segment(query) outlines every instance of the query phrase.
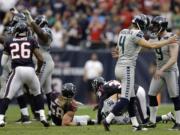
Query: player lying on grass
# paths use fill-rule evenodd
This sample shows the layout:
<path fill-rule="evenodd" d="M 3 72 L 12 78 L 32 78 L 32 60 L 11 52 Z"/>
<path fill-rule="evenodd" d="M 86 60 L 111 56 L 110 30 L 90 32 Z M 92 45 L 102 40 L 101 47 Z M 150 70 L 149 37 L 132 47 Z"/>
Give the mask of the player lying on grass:
<path fill-rule="evenodd" d="M 100 124 L 102 119 L 106 117 L 110 112 L 114 106 L 119 100 L 120 102 L 121 88 L 121 84 L 120 82 L 116 80 L 112 80 L 107 82 L 105 82 L 104 78 L 100 77 L 96 77 L 98 78 L 94 79 L 92 84 L 97 96 L 98 96 L 99 100 L 98 105 L 98 121 L 97 119 L 98 124 Z M 144 88 L 140 87 L 142 86 L 135 85 L 136 101 L 135 103 L 136 117 L 139 119 L 137 120 L 143 124 L 144 124 L 148 121 L 149 115 L 149 109 L 146 105 L 146 94 Z M 119 124 L 126 124 L 130 123 L 130 118 L 128 113 L 123 113 L 125 114 L 120 114 L 113 119 L 112 123 Z M 165 121 L 174 120 L 173 114 L 171 112 L 169 113 L 161 116 L 157 116 L 156 120 L 157 122 L 161 121 Z"/>
<path fill-rule="evenodd" d="M 89 125 L 96 124 L 90 118 L 90 116 L 86 115 L 79 116 L 75 116 L 75 114 L 77 110 L 78 103 L 77 102 L 74 98 L 76 91 L 76 87 L 74 84 L 70 83 L 65 83 L 63 86 L 62 90 L 62 94 L 57 93 L 53 93 L 51 97 L 52 97 L 52 100 L 50 105 L 52 121 L 54 125 L 61 126 L 75 126 L 86 125 L 91 124 Z"/>

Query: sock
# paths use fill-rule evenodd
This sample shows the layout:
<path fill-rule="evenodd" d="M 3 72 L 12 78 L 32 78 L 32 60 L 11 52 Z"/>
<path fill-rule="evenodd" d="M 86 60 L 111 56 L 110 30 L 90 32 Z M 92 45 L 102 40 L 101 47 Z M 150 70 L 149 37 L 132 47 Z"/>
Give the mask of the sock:
<path fill-rule="evenodd" d="M 163 115 L 161 116 L 162 120 L 169 120 L 169 117 L 167 115 Z"/>
<path fill-rule="evenodd" d="M 134 126 L 138 127 L 139 125 L 139 124 L 136 117 L 132 117 L 130 118 L 131 120 L 132 126 Z"/>
<path fill-rule="evenodd" d="M 51 111 L 48 111 L 48 115 L 51 116 Z"/>
<path fill-rule="evenodd" d="M 162 121 L 162 117 L 161 116 L 157 116 L 156 118 L 156 122 L 158 122 Z"/>
<path fill-rule="evenodd" d="M 176 111 L 175 110 L 175 115 L 176 123 L 180 124 L 180 110 Z"/>
<path fill-rule="evenodd" d="M 0 121 L 4 121 L 4 115 L 2 114 L 0 114 Z"/>
<path fill-rule="evenodd" d="M 22 108 L 21 111 L 22 115 L 29 116 L 28 108 L 26 107 L 24 108 Z"/>
<path fill-rule="evenodd" d="M 45 120 L 46 122 L 45 111 L 42 109 L 38 111 L 40 115 L 40 121 Z"/>
<path fill-rule="evenodd" d="M 48 109 L 50 110 L 51 97 L 51 93 L 47 93 L 49 94 L 46 94 L 47 99 Z"/>
<path fill-rule="evenodd" d="M 42 95 L 40 94 L 36 96 L 34 96 L 35 108 L 36 111 L 43 110 L 44 110 L 44 100 Z"/>
<path fill-rule="evenodd" d="M 106 121 L 109 125 L 110 123 L 115 116 L 111 111 L 108 116 L 106 117 Z"/>
<path fill-rule="evenodd" d="M 154 106 L 152 107 L 151 105 L 150 110 L 150 120 L 152 123 L 156 123 L 156 118 L 157 114 L 158 106 Z"/>
<path fill-rule="evenodd" d="M 24 95 L 20 95 L 22 96 L 17 97 L 18 104 L 20 107 L 20 109 L 25 108 L 27 107 L 27 103 L 26 96 Z"/>
<path fill-rule="evenodd" d="M 5 98 L 1 100 L 0 105 L 0 113 L 1 115 L 5 115 L 6 112 L 8 108 L 8 106 L 10 102 L 11 101 L 7 98 Z"/>

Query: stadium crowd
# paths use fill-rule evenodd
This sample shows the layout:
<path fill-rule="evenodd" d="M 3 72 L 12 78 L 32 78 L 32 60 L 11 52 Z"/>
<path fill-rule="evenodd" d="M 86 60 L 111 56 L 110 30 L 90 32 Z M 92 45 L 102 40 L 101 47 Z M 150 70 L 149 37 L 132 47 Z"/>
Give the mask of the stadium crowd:
<path fill-rule="evenodd" d="M 6 21 L 8 18 L 8 13 L 9 9 L 16 6 L 18 10 L 29 9 L 33 17 L 34 17 L 40 14 L 44 14 L 47 16 L 49 24 L 52 29 L 53 34 L 53 38 L 52 47 L 69 49 L 70 50 L 93 49 L 98 49 L 105 48 L 107 49 L 112 47 L 116 44 L 119 32 L 121 29 L 129 27 L 129 26 L 134 15 L 141 13 L 147 13 L 153 16 L 158 15 L 162 15 L 168 19 L 168 26 L 169 30 L 173 30 L 180 36 L 180 0 L 0 0 L 0 34 L 3 30 L 3 25 L 6 25 Z"/>

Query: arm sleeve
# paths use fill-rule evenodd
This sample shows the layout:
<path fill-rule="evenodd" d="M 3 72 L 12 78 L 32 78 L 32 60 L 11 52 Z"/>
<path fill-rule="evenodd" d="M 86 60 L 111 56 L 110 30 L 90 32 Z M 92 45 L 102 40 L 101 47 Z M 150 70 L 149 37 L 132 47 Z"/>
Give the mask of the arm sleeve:
<path fill-rule="evenodd" d="M 141 39 L 144 38 L 144 33 L 141 31 L 137 31 L 139 32 L 135 32 L 134 31 L 132 40 L 136 43 Z"/>

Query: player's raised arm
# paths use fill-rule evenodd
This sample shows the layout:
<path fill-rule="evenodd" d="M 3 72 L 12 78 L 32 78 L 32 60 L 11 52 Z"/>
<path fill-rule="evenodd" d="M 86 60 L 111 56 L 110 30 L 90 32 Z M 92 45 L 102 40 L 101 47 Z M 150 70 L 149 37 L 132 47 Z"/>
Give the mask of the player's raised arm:
<path fill-rule="evenodd" d="M 174 36 L 170 38 L 169 39 L 155 42 L 150 42 L 146 40 L 143 38 L 137 41 L 137 44 L 143 47 L 148 48 L 153 48 L 151 49 L 155 48 L 159 48 L 166 45 L 171 44 L 179 42 L 178 41 L 176 36 Z"/>
<path fill-rule="evenodd" d="M 5 37 L 1 35 L 0 36 L 0 43 L 3 44 L 4 44 L 4 41 Z"/>
<path fill-rule="evenodd" d="M 41 68 L 43 64 L 43 60 L 44 62 L 43 57 L 40 52 L 38 48 L 35 48 L 33 52 L 38 61 L 37 65 L 38 63 L 38 66 L 36 72 L 39 73 L 40 73 Z"/>
<path fill-rule="evenodd" d="M 31 16 L 29 11 L 27 10 L 25 11 L 24 12 L 24 13 L 27 18 L 28 23 L 32 28 L 32 29 L 38 36 L 42 41 L 47 42 L 48 42 L 49 35 L 48 34 L 48 33 L 43 31 L 43 29 L 41 29 L 41 25 L 43 25 L 43 23 L 47 23 L 47 21 L 44 16 L 37 16 L 39 17 L 35 19 L 35 22 Z"/>

